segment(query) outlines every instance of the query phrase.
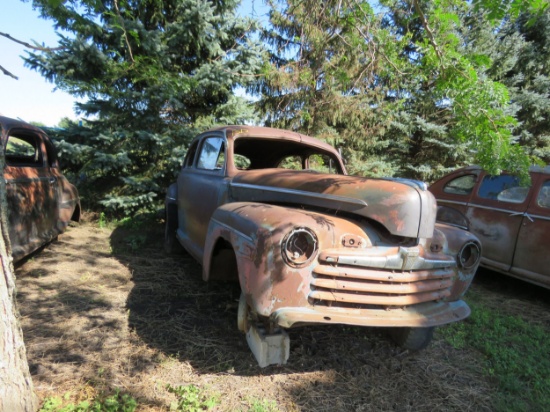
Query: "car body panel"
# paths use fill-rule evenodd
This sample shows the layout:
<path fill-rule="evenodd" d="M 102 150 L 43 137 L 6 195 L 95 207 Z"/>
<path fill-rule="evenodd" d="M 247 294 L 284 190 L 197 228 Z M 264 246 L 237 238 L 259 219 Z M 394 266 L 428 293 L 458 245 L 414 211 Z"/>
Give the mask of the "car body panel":
<path fill-rule="evenodd" d="M 17 261 L 49 242 L 64 231 L 70 220 L 79 218 L 80 204 L 77 190 L 60 172 L 55 150 L 47 135 L 40 129 L 20 121 L 0 116 L 2 148 L 6 156 L 6 164 L 3 174 L 6 184 L 8 207 L 8 224 L 13 258 Z"/>
<path fill-rule="evenodd" d="M 436 197 L 439 205 L 438 220 L 459 226 L 466 225 L 468 229 L 477 236 L 482 243 L 483 249 L 481 264 L 486 267 L 514 276 L 545 287 L 550 288 L 550 255 L 548 246 L 550 239 L 550 201 L 543 203 L 539 201 L 550 189 L 550 168 L 533 167 L 530 171 L 531 187 L 522 187 L 516 178 L 505 173 L 498 177 L 491 177 L 479 167 L 471 166 L 455 171 L 435 182 L 429 187 Z M 460 193 L 452 188 L 454 183 L 467 175 L 475 175 L 475 183 L 469 192 Z"/>
<path fill-rule="evenodd" d="M 176 227 L 176 237 L 189 253 L 203 265 L 203 280 L 228 279 L 233 272 L 252 311 L 275 326 L 290 327 L 313 323 L 339 323 L 367 326 L 406 327 L 430 327 L 464 319 L 471 311 L 461 298 L 470 285 L 479 261 L 475 256 L 479 249 L 477 237 L 454 226 L 435 224 L 436 200 L 423 183 L 404 179 L 372 179 L 346 175 L 345 167 L 337 149 L 310 137 L 277 129 L 243 126 L 229 126 L 211 130 L 199 135 L 191 144 L 176 183 L 169 187 L 166 199 L 166 211 L 177 209 L 177 225 L 167 224 L 168 228 Z M 474 259 L 468 263 L 465 251 L 473 251 Z"/>

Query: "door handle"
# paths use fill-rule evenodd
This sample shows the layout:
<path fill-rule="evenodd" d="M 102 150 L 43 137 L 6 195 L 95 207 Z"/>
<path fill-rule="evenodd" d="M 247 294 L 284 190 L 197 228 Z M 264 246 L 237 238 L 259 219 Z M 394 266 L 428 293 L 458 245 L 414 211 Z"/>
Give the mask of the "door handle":
<path fill-rule="evenodd" d="M 527 218 L 530 222 L 534 222 L 534 219 L 527 213 L 521 212 L 517 212 L 509 215 L 510 217 L 515 216 L 523 216 Z"/>

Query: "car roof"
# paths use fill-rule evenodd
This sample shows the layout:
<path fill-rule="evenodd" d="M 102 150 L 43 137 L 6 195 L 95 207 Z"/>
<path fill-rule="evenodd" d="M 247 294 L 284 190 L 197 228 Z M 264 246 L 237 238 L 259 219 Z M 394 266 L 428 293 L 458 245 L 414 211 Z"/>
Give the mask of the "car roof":
<path fill-rule="evenodd" d="M 2 126 L 2 130 L 3 129 L 22 128 L 26 129 L 41 133 L 44 133 L 41 129 L 26 122 L 21 120 L 11 118 L 4 116 L 0 116 L 0 125 Z"/>
<path fill-rule="evenodd" d="M 529 168 L 529 172 L 535 173 L 550 174 L 550 165 L 542 166 L 538 166 L 534 165 Z M 461 167 L 463 168 L 456 169 L 456 171 L 479 171 L 483 170 L 481 166 L 477 165 L 470 165 L 472 166 Z"/>
<path fill-rule="evenodd" d="M 200 136 L 213 132 L 224 132 L 226 137 L 229 139 L 236 139 L 245 137 L 254 138 L 279 139 L 295 141 L 303 143 L 310 146 L 314 146 L 329 152 L 332 152 L 339 156 L 338 151 L 332 146 L 318 139 L 296 132 L 275 128 L 258 126 L 238 125 L 231 125 L 213 128 L 201 134 Z"/>

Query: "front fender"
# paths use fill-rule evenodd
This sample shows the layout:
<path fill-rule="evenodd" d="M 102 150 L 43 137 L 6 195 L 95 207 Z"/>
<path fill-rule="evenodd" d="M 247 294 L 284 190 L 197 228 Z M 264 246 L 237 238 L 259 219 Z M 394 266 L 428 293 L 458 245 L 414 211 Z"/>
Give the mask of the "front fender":
<path fill-rule="evenodd" d="M 240 285 L 249 305 L 260 315 L 268 316 L 279 307 L 300 307 L 307 306 L 312 268 L 317 264 L 317 255 L 304 265 L 293 266 L 287 263 L 283 257 L 282 248 L 283 239 L 291 232 L 299 228 L 307 228 L 316 234 L 319 249 L 335 247 L 337 242 L 341 242 L 342 232 L 353 232 L 367 239 L 366 234 L 352 222 L 336 217 L 309 211 L 266 204 L 247 202 L 225 204 L 215 211 L 209 225 L 203 263 L 203 279 L 209 281 L 213 255 L 220 239 L 230 244 L 235 254 Z"/>
<path fill-rule="evenodd" d="M 448 206 L 443 205 L 439 205 L 437 209 L 437 213 L 436 220 L 437 222 L 457 227 L 465 230 L 469 230 L 470 223 L 469 220 L 463 213 L 456 209 Z"/>
<path fill-rule="evenodd" d="M 456 300 L 463 296 L 469 287 L 479 266 L 481 255 L 481 243 L 477 237 L 472 233 L 456 227 L 441 223 L 436 223 L 435 229 L 434 238 L 443 237 L 444 252 L 449 255 L 456 256 L 457 262 L 456 271 L 457 275 L 449 297 L 448 301 Z"/>

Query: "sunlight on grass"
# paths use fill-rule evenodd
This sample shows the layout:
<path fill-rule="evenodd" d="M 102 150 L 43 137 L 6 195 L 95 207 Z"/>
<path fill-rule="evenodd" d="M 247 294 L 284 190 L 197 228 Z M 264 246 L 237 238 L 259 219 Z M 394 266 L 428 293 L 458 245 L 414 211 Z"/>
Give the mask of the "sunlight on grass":
<path fill-rule="evenodd" d="M 469 293 L 467 300 L 472 309 L 472 314 L 466 321 L 453 324 L 441 329 L 441 335 L 456 349 L 472 348 L 480 352 L 485 358 L 484 369 L 487 375 L 498 383 L 498 392 L 494 400 L 495 410 L 510 411 L 550 410 L 550 360 L 548 356 L 550 349 L 549 331 L 541 325 L 530 323 L 518 316 L 513 316 L 500 313 L 498 309 L 484 305 L 482 295 L 475 293 Z"/>

